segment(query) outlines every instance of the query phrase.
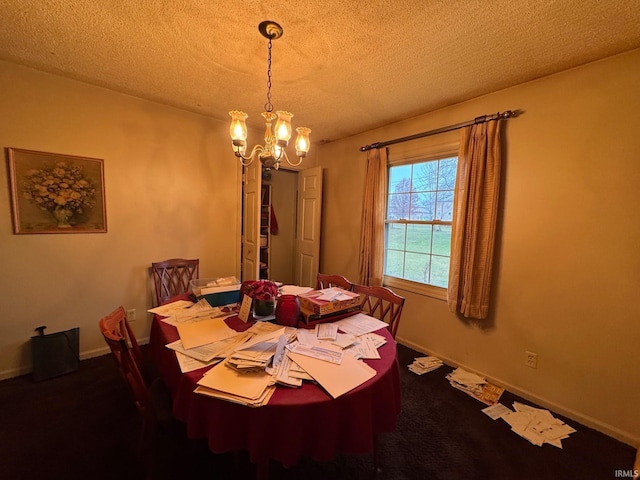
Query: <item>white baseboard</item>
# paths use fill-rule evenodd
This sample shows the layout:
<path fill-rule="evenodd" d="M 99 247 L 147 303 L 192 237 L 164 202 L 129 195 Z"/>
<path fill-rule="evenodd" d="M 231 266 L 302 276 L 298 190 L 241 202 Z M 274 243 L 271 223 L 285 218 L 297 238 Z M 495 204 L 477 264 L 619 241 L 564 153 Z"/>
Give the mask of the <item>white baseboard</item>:
<path fill-rule="evenodd" d="M 398 337 L 397 342 L 424 354 L 436 356 L 448 365 L 455 367 L 459 367 L 482 376 L 486 378 L 489 382 L 502 387 L 506 390 L 523 398 L 528 400 L 533 403 L 576 421 L 583 425 L 594 429 L 602 433 L 634 447 L 640 446 L 640 439 L 627 432 L 621 430 L 598 420 L 562 406 L 499 379 L 490 377 L 464 364 L 460 364 L 452 359 L 432 351 L 403 338 Z"/>
<path fill-rule="evenodd" d="M 28 374 L 32 372 L 32 365 L 25 365 L 27 366 L 22 366 L 12 369 L 5 370 L 0 373 L 0 381 L 3 380 Z M 79 357 L 80 361 L 110 353 L 109 347 L 105 345 L 105 347 L 95 349 L 82 352 L 80 352 Z M 150 339 L 146 337 L 138 340 L 139 345 L 147 345 Z"/>
<path fill-rule="evenodd" d="M 10 369 L 0 372 L 0 380 L 3 380 L 24 375 L 32 372 L 32 366 L 23 366 L 14 369 Z"/>

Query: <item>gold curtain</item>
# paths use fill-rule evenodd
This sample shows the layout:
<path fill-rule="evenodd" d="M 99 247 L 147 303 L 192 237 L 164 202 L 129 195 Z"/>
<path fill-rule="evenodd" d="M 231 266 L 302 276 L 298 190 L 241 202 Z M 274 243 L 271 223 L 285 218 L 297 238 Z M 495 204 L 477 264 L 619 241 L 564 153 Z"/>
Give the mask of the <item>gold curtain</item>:
<path fill-rule="evenodd" d="M 384 237 L 387 184 L 387 149 L 373 149 L 367 151 L 362 214 L 362 221 L 360 245 L 359 270 L 359 280 L 362 285 L 382 286 L 384 254 Z"/>
<path fill-rule="evenodd" d="M 454 210 L 453 209 L 451 256 L 448 290 L 448 301 L 449 309 L 466 317 L 484 319 L 488 315 L 500 182 L 501 158 L 500 130 L 501 119 L 465 127 L 462 131 L 457 173 Z"/>

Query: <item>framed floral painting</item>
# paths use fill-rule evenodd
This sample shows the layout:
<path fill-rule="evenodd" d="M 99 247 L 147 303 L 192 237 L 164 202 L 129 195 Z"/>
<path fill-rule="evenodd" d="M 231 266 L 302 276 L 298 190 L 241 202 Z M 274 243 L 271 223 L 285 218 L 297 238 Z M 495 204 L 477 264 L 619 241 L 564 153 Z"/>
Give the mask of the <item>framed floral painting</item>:
<path fill-rule="evenodd" d="M 14 234 L 88 233 L 103 233 L 107 231 L 104 185 L 104 161 L 99 159 L 11 148 L 7 148 L 13 216 Z"/>

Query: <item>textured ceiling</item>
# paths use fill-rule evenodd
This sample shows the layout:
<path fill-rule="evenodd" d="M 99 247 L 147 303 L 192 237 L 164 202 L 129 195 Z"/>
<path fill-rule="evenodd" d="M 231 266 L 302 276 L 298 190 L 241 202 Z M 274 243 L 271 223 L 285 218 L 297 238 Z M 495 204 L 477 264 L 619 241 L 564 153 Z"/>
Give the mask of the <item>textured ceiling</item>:
<path fill-rule="evenodd" d="M 265 19 L 277 21 L 284 29 L 284 36 L 273 43 L 272 101 L 276 109 L 294 112 L 293 126 L 310 126 L 312 142 L 334 140 L 612 55 L 640 47 L 640 0 L 295 0 L 283 1 L 235 0 L 0 0 L 0 59 L 36 68 L 227 121 L 229 110 L 239 109 L 249 113 L 249 126 L 262 129 L 261 113 L 266 99 L 266 67 L 267 41 L 256 28 Z"/>

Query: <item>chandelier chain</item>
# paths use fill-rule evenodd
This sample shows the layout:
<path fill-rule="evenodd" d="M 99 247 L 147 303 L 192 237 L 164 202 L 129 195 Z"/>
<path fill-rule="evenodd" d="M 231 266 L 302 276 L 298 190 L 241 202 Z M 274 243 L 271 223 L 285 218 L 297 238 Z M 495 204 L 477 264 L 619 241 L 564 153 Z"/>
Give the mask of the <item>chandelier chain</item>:
<path fill-rule="evenodd" d="M 268 60 L 267 83 L 267 101 L 264 106 L 266 112 L 273 112 L 273 105 L 271 101 L 271 74 L 272 52 L 272 40 L 273 39 L 269 38 L 268 45 Z"/>

